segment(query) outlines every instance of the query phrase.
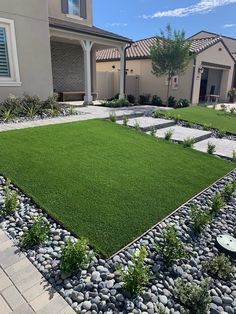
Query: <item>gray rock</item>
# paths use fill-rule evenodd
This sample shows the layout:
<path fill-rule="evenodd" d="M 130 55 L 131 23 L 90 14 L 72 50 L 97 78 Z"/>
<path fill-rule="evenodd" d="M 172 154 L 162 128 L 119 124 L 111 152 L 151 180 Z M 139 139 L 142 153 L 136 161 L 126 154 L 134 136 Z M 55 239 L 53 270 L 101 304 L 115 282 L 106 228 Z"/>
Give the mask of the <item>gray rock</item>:
<path fill-rule="evenodd" d="M 85 301 L 82 303 L 82 307 L 86 310 L 88 310 L 86 311 L 90 310 L 92 305 L 90 301 Z"/>
<path fill-rule="evenodd" d="M 162 303 L 163 305 L 167 305 L 168 301 L 167 297 L 164 295 L 159 295 L 159 298 L 158 296 L 160 303 Z"/>

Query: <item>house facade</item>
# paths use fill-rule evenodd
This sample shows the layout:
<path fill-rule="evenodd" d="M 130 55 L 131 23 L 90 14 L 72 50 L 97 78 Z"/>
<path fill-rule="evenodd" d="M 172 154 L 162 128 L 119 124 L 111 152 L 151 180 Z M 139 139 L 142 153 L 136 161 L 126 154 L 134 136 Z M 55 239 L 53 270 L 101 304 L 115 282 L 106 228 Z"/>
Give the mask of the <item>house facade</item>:
<path fill-rule="evenodd" d="M 97 94 L 96 79 L 96 52 L 102 49 L 115 48 L 119 50 L 121 71 L 119 76 L 120 86 L 119 92 L 122 98 L 124 94 L 124 60 L 125 46 L 132 40 L 106 31 L 93 26 L 93 5 L 92 0 L 24 0 L 19 1 L 11 0 L 1 0 L 0 7 L 0 99 L 4 100 L 10 93 L 20 97 L 24 92 L 33 95 L 38 95 L 41 99 L 45 99 L 54 91 L 60 93 L 66 92 L 71 93 L 76 99 L 82 95 L 86 104 L 92 103 Z"/>
<path fill-rule="evenodd" d="M 195 104 L 206 101 L 207 97 L 211 95 L 216 95 L 220 101 L 227 101 L 228 92 L 234 84 L 234 74 L 235 60 L 232 53 L 221 37 L 213 35 L 189 39 L 191 44 L 190 52 L 195 55 L 184 74 L 172 78 L 170 94 L 178 99 L 185 98 Z M 166 77 L 155 77 L 152 73 L 152 62 L 150 58 L 150 49 L 155 43 L 156 38 L 154 37 L 134 42 L 131 47 L 127 49 L 127 56 L 126 71 L 127 75 L 126 94 L 133 94 L 136 98 L 140 95 L 158 95 L 166 102 L 167 88 L 168 83 Z M 119 83 L 117 79 L 117 74 L 120 70 L 118 61 L 120 52 L 115 49 L 109 49 L 97 52 L 97 67 L 98 73 L 113 73 L 114 81 L 114 94 L 118 92 Z M 98 93 L 104 94 L 102 90 Z"/>

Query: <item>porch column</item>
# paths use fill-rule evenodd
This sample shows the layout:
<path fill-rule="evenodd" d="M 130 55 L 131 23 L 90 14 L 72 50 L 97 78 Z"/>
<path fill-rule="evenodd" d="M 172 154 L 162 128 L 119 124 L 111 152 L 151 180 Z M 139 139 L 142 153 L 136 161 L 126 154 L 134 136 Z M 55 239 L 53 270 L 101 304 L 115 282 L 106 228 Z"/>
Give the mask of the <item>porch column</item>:
<path fill-rule="evenodd" d="M 85 82 L 85 91 L 84 104 L 87 105 L 92 104 L 93 102 L 92 92 L 91 85 L 92 87 L 91 80 L 91 51 L 93 44 L 93 42 L 89 40 L 81 40 L 81 44 L 84 52 L 84 64 Z"/>
<path fill-rule="evenodd" d="M 125 47 L 121 47 L 119 48 L 120 56 L 120 90 L 119 97 L 120 99 L 125 98 L 124 88 L 125 78 Z"/>

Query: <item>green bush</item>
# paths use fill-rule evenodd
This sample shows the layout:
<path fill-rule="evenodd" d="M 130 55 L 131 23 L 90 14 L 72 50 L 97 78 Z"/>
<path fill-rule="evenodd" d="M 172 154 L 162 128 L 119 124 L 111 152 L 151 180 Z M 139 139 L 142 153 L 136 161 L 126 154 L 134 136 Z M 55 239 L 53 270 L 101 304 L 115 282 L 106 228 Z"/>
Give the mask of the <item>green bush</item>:
<path fill-rule="evenodd" d="M 181 99 L 183 98 L 179 99 L 177 103 L 176 108 L 182 108 L 189 107 L 190 103 L 187 99 Z"/>
<path fill-rule="evenodd" d="M 236 163 L 236 150 L 234 150 L 232 154 L 232 161 Z"/>
<path fill-rule="evenodd" d="M 125 114 L 123 117 L 123 125 L 125 126 L 129 125 L 128 124 L 129 119 L 128 118 Z"/>
<path fill-rule="evenodd" d="M 236 181 L 232 182 L 230 182 L 225 185 L 222 195 L 224 196 L 225 200 L 227 200 L 231 198 L 235 192 L 236 188 Z"/>
<path fill-rule="evenodd" d="M 213 144 L 209 142 L 208 141 L 207 152 L 208 154 L 213 155 L 216 150 L 216 146 Z"/>
<path fill-rule="evenodd" d="M 155 95 L 153 95 L 152 99 L 151 104 L 157 106 L 162 106 L 163 104 L 162 100 L 159 96 Z"/>
<path fill-rule="evenodd" d="M 164 115 L 160 110 L 156 110 L 154 113 L 154 118 L 163 118 L 164 116 Z"/>
<path fill-rule="evenodd" d="M 184 138 L 183 144 L 184 148 L 191 148 L 193 146 L 194 142 L 194 138 L 189 137 L 185 139 Z"/>
<path fill-rule="evenodd" d="M 219 212 L 219 210 L 225 206 L 224 199 L 224 198 L 221 193 L 218 192 L 213 198 L 211 202 L 210 213 L 213 217 L 214 216 Z"/>
<path fill-rule="evenodd" d="M 199 209 L 196 205 L 193 205 L 190 210 L 191 210 L 190 216 L 192 221 L 191 227 L 194 232 L 194 233 L 198 234 L 202 233 L 203 229 L 204 229 L 205 225 L 209 224 L 211 220 L 211 216 L 208 212 L 204 212 L 200 210 Z"/>
<path fill-rule="evenodd" d="M 11 215 L 16 211 L 17 207 L 19 204 L 18 195 L 16 191 L 12 191 L 10 188 L 11 181 L 9 179 L 6 181 L 6 185 L 4 189 L 4 205 L 2 209 L 0 209 L 0 215 L 2 216 L 6 216 Z"/>
<path fill-rule="evenodd" d="M 128 102 L 132 104 L 136 103 L 135 102 L 135 96 L 131 95 L 128 95 L 127 98 Z"/>
<path fill-rule="evenodd" d="M 134 124 L 134 129 L 138 131 L 140 131 L 140 125 L 138 121 L 136 120 Z"/>
<path fill-rule="evenodd" d="M 174 130 L 170 129 L 166 131 L 164 135 L 164 139 L 168 141 L 170 141 L 172 137 L 174 132 L 172 131 Z"/>
<path fill-rule="evenodd" d="M 39 215 L 38 217 L 33 220 L 33 224 L 31 228 L 23 233 L 20 243 L 22 247 L 28 248 L 33 246 L 38 245 L 44 242 L 48 239 L 50 228 L 49 224 L 46 224 L 43 220 L 43 219 L 42 215 Z"/>
<path fill-rule="evenodd" d="M 124 98 L 120 99 L 114 99 L 110 101 L 107 101 L 103 103 L 104 106 L 114 108 L 125 107 L 130 105 L 128 100 Z"/>
<path fill-rule="evenodd" d="M 117 113 L 113 112 L 109 114 L 109 117 L 110 121 L 115 123 L 117 119 L 116 114 Z"/>
<path fill-rule="evenodd" d="M 142 105 L 148 104 L 150 99 L 150 95 L 140 95 L 139 98 L 139 104 Z"/>
<path fill-rule="evenodd" d="M 189 314 L 208 314 L 209 309 L 211 300 L 210 294 L 209 293 L 211 282 L 209 279 L 205 279 L 207 280 L 202 281 L 199 285 L 195 283 L 186 283 L 186 282 L 182 280 L 177 282 L 176 297 L 180 302 L 184 309 L 184 313 Z"/>
<path fill-rule="evenodd" d="M 60 267 L 62 271 L 66 274 L 70 273 L 84 267 L 88 264 L 89 264 L 92 258 L 92 254 L 87 251 L 88 241 L 85 239 L 78 239 L 74 244 L 71 239 L 72 238 L 69 238 L 66 243 L 62 250 L 62 254 L 60 263 Z"/>
<path fill-rule="evenodd" d="M 127 269 L 124 269 L 120 267 L 118 269 L 119 273 L 120 272 L 122 280 L 124 283 L 124 287 L 132 294 L 137 295 L 135 294 L 140 294 L 148 283 L 150 281 L 151 277 L 150 267 L 149 266 L 145 264 L 145 260 L 148 254 L 146 249 L 143 245 L 138 252 L 139 253 L 133 254 L 132 261 L 131 261 L 133 266 L 129 265 L 128 264 Z"/>
<path fill-rule="evenodd" d="M 193 127 L 193 123 L 187 121 L 186 123 L 185 121 L 185 126 L 189 128 L 192 128 Z"/>
<path fill-rule="evenodd" d="M 175 97 L 171 96 L 169 96 L 168 101 L 168 106 L 171 107 L 176 107 L 177 103 L 177 101 Z"/>
<path fill-rule="evenodd" d="M 223 254 L 219 254 L 221 255 L 215 256 L 215 257 L 203 262 L 203 269 L 205 269 L 205 271 L 213 277 L 216 278 L 225 280 L 229 280 L 234 272 L 234 268 L 229 258 Z"/>
<path fill-rule="evenodd" d="M 151 136 L 155 136 L 156 132 L 156 130 L 154 126 L 151 126 L 150 130 L 150 134 Z"/>
<path fill-rule="evenodd" d="M 223 138 L 225 136 L 226 132 L 223 130 L 218 130 L 218 136 L 219 138 Z"/>
<path fill-rule="evenodd" d="M 177 237 L 177 233 L 174 227 L 175 226 L 167 226 L 165 230 L 163 232 L 163 242 L 159 243 L 155 245 L 157 251 L 163 259 L 168 266 L 172 265 L 174 263 L 178 260 L 184 258 L 188 258 L 189 254 L 185 251 L 183 242 Z"/>

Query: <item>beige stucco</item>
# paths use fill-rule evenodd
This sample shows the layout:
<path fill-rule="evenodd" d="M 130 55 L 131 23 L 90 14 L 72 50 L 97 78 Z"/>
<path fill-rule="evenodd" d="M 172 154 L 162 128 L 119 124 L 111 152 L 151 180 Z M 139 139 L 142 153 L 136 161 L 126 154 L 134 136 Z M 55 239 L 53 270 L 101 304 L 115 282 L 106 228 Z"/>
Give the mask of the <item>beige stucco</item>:
<path fill-rule="evenodd" d="M 0 18 L 6 18 L 14 21 L 15 27 L 17 51 L 19 67 L 21 86 L 11 86 L 7 87 L 0 86 L 0 98 L 2 99 L 6 98 L 9 94 L 13 94 L 19 96 L 25 92 L 33 95 L 35 94 L 44 99 L 53 91 L 52 82 L 51 60 L 50 53 L 50 46 L 48 20 L 48 5 L 47 0 L 22 0 L 18 1 L 14 0 L 1 0 L 0 11 Z"/>
<path fill-rule="evenodd" d="M 190 63 L 185 73 L 179 76 L 179 84 L 177 89 L 174 89 L 172 85 L 170 88 L 170 94 L 178 99 L 181 98 L 186 98 L 194 103 L 198 103 L 199 101 L 200 86 L 201 80 L 201 74 L 198 73 L 198 69 L 202 67 L 202 62 L 207 62 L 230 67 L 230 70 L 223 70 L 221 81 L 220 96 L 221 94 L 221 101 L 227 100 L 227 92 L 232 86 L 234 66 L 234 61 L 222 43 L 217 43 L 215 45 L 196 55 L 196 66 L 194 66 L 194 58 Z M 135 75 L 139 76 L 139 95 L 147 94 L 160 96 L 165 102 L 167 93 L 166 77 L 161 77 L 157 78 L 152 73 L 152 63 L 150 59 L 137 59 L 135 60 L 127 60 L 127 75 Z M 97 62 L 97 71 L 102 72 L 119 72 L 119 61 L 110 61 L 108 62 Z M 219 73 L 212 71 L 209 79 L 212 85 L 213 84 L 220 80 Z M 116 94 L 118 90 L 117 82 L 115 81 L 114 93 Z M 193 71 L 194 73 L 194 81 L 193 78 Z M 193 94 L 192 91 L 192 86 L 193 88 Z"/>
<path fill-rule="evenodd" d="M 94 25 L 93 24 L 93 9 L 92 11 L 93 5 L 93 1 L 91 0 L 86 0 L 87 12 L 87 19 L 83 19 L 78 17 L 67 15 L 69 14 L 63 14 L 61 8 L 61 0 L 48 0 L 49 4 L 49 16 L 52 17 L 57 18 L 61 20 L 64 20 L 72 22 L 78 22 L 78 23 L 90 26 Z"/>

